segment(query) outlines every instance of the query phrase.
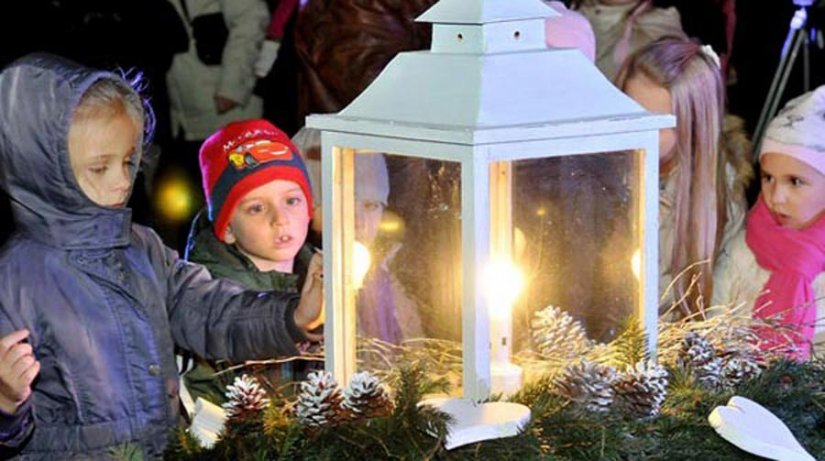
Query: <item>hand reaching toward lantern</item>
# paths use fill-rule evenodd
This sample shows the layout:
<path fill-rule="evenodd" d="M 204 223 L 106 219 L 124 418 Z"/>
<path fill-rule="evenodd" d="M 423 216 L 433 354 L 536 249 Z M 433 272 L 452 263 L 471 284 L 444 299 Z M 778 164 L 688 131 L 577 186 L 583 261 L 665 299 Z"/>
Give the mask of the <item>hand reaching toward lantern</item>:
<path fill-rule="evenodd" d="M 323 279 L 323 259 L 321 253 L 317 253 L 311 258 L 298 307 L 295 312 L 295 322 L 298 327 L 304 330 L 307 337 L 313 341 L 319 341 L 324 338 L 322 333 L 310 333 L 324 323 L 324 319 L 323 306 L 324 302 Z"/>

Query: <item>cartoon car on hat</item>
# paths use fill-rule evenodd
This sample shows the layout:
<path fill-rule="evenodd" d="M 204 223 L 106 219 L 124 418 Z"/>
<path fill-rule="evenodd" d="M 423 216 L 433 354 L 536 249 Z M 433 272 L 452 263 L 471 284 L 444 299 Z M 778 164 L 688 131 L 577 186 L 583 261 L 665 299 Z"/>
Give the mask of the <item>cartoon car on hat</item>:
<path fill-rule="evenodd" d="M 240 145 L 229 154 L 228 158 L 230 163 L 237 169 L 252 168 L 260 164 L 275 160 L 290 160 L 293 154 L 290 148 L 285 144 L 277 141 L 267 140 L 258 140 L 253 142 Z"/>

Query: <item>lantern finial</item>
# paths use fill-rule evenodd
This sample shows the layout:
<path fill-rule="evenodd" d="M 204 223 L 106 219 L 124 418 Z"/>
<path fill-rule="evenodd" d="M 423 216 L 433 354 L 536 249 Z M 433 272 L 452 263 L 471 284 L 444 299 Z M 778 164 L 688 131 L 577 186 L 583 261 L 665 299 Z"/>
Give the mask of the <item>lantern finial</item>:
<path fill-rule="evenodd" d="M 454 53 L 481 54 L 545 49 L 545 19 L 560 16 L 557 12 L 540 0 L 441 0 L 416 19 L 421 22 L 429 22 L 433 24 L 433 33 L 431 51 L 435 53 Z"/>

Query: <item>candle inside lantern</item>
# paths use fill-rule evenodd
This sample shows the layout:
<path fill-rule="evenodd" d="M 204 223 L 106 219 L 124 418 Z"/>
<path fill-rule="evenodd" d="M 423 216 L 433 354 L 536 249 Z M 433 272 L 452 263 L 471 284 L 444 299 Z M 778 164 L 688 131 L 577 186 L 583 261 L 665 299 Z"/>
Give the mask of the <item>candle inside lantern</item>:
<path fill-rule="evenodd" d="M 512 310 L 515 302 L 521 293 L 524 283 L 521 271 L 511 261 L 498 261 L 490 264 L 487 268 L 484 275 L 484 281 L 487 288 L 487 297 L 490 320 L 491 346 L 491 389 L 495 393 L 511 394 L 518 390 L 521 385 L 522 375 L 522 368 L 510 362 L 512 345 Z"/>

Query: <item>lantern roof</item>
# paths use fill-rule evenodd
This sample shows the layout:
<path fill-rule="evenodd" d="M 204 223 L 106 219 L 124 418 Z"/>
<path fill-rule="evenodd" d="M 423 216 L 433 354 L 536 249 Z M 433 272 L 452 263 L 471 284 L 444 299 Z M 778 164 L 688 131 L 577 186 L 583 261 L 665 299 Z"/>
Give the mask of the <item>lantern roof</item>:
<path fill-rule="evenodd" d="M 613 85 L 577 48 L 548 48 L 545 41 L 545 20 L 560 15 L 541 0 L 440 0 L 416 20 L 433 23 L 431 50 L 403 52 L 398 54 L 357 98 L 337 114 L 309 115 L 306 125 L 322 130 L 462 144 L 479 144 L 648 130 L 674 126 L 673 116 L 649 113 Z"/>
<path fill-rule="evenodd" d="M 529 19 L 555 17 L 561 15 L 541 1 L 526 0 L 471 1 L 463 0 L 440 0 L 417 18 L 417 21 L 435 23 L 478 24 Z"/>

